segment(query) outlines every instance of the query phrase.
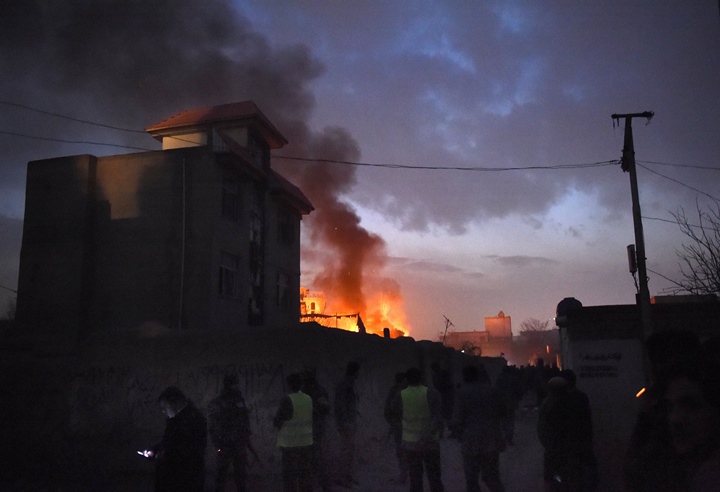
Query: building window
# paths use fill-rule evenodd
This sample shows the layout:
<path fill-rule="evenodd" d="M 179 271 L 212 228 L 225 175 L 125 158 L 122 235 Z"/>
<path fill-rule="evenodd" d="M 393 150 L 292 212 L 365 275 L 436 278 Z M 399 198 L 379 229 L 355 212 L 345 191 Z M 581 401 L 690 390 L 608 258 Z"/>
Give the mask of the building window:
<path fill-rule="evenodd" d="M 278 219 L 277 223 L 278 227 L 278 237 L 279 243 L 288 246 L 294 245 L 296 241 L 296 229 L 297 219 L 289 209 L 281 208 L 278 212 Z"/>
<path fill-rule="evenodd" d="M 241 206 L 240 183 L 236 178 L 224 177 L 222 184 L 222 217 L 236 222 L 240 220 L 241 212 Z"/>
<path fill-rule="evenodd" d="M 219 294 L 226 297 L 235 298 L 239 298 L 239 257 L 235 255 L 225 252 L 221 252 L 220 256 L 219 271 Z"/>
<path fill-rule="evenodd" d="M 277 277 L 277 307 L 286 310 L 289 308 L 289 290 L 290 278 L 288 274 L 284 273 L 279 273 Z"/>

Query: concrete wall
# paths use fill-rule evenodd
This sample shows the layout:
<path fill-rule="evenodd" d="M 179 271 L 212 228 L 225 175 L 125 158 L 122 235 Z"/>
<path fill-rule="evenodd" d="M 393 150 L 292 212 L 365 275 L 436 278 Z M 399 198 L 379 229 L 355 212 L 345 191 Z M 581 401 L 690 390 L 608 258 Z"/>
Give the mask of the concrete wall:
<path fill-rule="evenodd" d="M 101 485 L 104 478 L 115 472 L 152 472 L 152 464 L 137 455 L 136 451 L 149 447 L 159 440 L 165 425 L 157 401 L 159 393 L 169 385 L 179 386 L 205 413 L 208 403 L 219 393 L 224 373 L 236 372 L 240 375 L 241 387 L 250 409 L 254 442 L 267 473 L 279 475 L 279 452 L 275 446 L 276 433 L 271 421 L 285 390 L 284 377 L 307 366 L 316 367 L 319 381 L 332 395 L 348 361 L 357 360 L 362 364 L 357 389 L 360 399 L 360 459 L 373 460 L 377 457 L 363 455 L 363 443 L 388 437 L 383 415 L 383 405 L 395 374 L 412 366 L 421 366 L 430 382 L 430 365 L 436 361 L 446 366 L 459 382 L 460 367 L 467 362 L 476 361 L 434 342 L 417 342 L 410 338 L 388 339 L 306 324 L 284 329 L 253 329 L 241 332 L 212 330 L 203 332 L 171 330 L 154 327 L 138 330 L 100 333 L 78 346 L 61 339 L 38 341 L 19 336 L 5 337 L 0 343 L 1 398 L 5 414 L 1 420 L 2 454 L 5 473 L 30 477 L 50 474 L 56 482 L 94 475 L 95 485 Z M 329 453 L 331 457 L 338 453 L 337 433 L 331 424 L 328 428 Z M 491 359 L 485 364 L 494 379 L 505 361 Z M 213 466 L 210 449 L 207 454 L 209 470 Z"/>
<path fill-rule="evenodd" d="M 89 175 L 96 171 L 96 158 L 87 154 L 70 158 L 51 159 L 29 163 L 27 172 L 25 214 L 20 261 L 21 268 L 18 281 L 17 319 L 41 327 L 60 324 L 66 330 L 74 330 L 81 326 L 81 306 L 87 273 L 83 277 L 83 257 L 87 252 L 89 232 L 85 226 L 88 215 L 88 201 L 91 194 Z"/>
<path fill-rule="evenodd" d="M 573 308 L 567 312 L 560 329 L 563 364 L 577 373 L 578 387 L 588 394 L 592 406 L 595 435 L 595 446 L 599 464 L 602 490 L 621 490 L 623 460 L 628 448 L 630 437 L 639 414 L 639 401 L 635 395 L 648 384 L 648 377 L 643 344 L 644 337 L 640 311 L 637 305 L 618 305 L 614 306 L 589 306 Z M 651 308 L 655 333 L 665 330 L 689 329 L 702 340 L 717 332 L 720 322 L 720 302 L 692 302 L 679 304 L 652 304 Z"/>
<path fill-rule="evenodd" d="M 577 374 L 577 387 L 588 395 L 592 408 L 595 448 L 599 469 L 601 490 L 621 490 L 623 485 L 622 470 L 624 457 L 629 445 L 630 439 L 639 411 L 639 402 L 635 395 L 646 385 L 643 364 L 642 343 L 636 339 L 606 339 L 602 340 L 571 340 L 564 355 L 564 368 L 571 369 Z"/>

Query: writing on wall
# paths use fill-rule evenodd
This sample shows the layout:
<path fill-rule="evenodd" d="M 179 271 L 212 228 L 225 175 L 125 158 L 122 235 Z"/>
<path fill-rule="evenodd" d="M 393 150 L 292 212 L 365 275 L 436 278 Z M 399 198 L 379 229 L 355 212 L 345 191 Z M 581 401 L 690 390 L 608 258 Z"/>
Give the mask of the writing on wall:
<path fill-rule="evenodd" d="M 615 378 L 619 377 L 619 366 L 623 357 L 621 352 L 586 352 L 580 354 L 579 358 L 580 364 L 578 368 L 578 377 L 583 378 Z"/>

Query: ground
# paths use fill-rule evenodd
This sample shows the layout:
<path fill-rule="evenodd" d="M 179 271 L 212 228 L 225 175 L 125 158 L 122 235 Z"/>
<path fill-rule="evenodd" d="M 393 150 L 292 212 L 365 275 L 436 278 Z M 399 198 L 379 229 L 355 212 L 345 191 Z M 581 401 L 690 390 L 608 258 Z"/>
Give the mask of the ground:
<path fill-rule="evenodd" d="M 529 400 L 517 411 L 515 443 L 501 455 L 501 477 L 508 492 L 524 492 L 542 490 L 542 450 L 536 434 L 537 411 Z M 351 490 L 359 492 L 403 492 L 408 490 L 408 485 L 396 483 L 397 469 L 392 440 L 388 438 L 374 441 L 358 452 L 357 476 L 359 483 Z M 104 477 L 98 481 L 104 484 L 101 488 L 77 483 L 68 487 L 44 486 L 31 479 L 5 487 L 3 483 L 3 490 L 10 492 L 73 492 L 82 491 L 113 492 L 151 492 L 153 488 L 153 475 L 148 472 Z M 465 490 L 459 441 L 444 437 L 441 442 L 442 476 L 446 492 L 461 492 Z M 250 477 L 247 489 L 252 492 L 277 492 L 283 490 L 279 474 L 253 462 L 249 471 Z M 226 486 L 226 492 L 237 492 L 231 480 Z M 212 490 L 212 476 L 207 477 L 206 490 Z M 336 492 L 343 492 L 350 489 L 335 487 Z"/>
<path fill-rule="evenodd" d="M 538 441 L 536 432 L 537 410 L 532 406 L 531 399 L 518 410 L 516 420 L 516 437 L 514 445 L 509 447 L 501 456 L 501 477 L 506 487 L 506 492 L 524 492 L 542 490 L 542 448 Z M 360 450 L 358 458 L 358 484 L 351 490 L 359 492 L 406 492 L 409 485 L 396 483 L 397 469 L 392 440 L 388 439 L 373 441 L 368 448 Z M 447 492 L 463 492 L 465 488 L 459 441 L 445 437 L 441 444 L 443 482 Z M 282 490 L 279 477 L 270 477 L 263 475 L 261 470 L 256 464 L 251 470 L 251 480 L 249 490 L 261 492 L 276 492 Z M 228 484 L 226 492 L 235 492 L 234 485 Z M 337 492 L 343 492 L 349 489 L 336 487 Z"/>

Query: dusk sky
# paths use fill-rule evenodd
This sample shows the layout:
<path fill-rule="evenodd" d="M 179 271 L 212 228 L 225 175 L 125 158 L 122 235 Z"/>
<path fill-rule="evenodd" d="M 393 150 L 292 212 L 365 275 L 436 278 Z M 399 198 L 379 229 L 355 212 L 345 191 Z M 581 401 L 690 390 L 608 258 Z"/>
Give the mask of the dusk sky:
<path fill-rule="evenodd" d="M 717 0 L 559 1 L 214 1 L 162 0 L 149 2 L 5 0 L 0 11 L 0 310 L 14 295 L 17 284 L 27 161 L 83 153 L 106 155 L 159 149 L 159 144 L 141 130 L 185 109 L 252 99 L 291 142 L 277 156 L 320 159 L 329 179 L 305 173 L 311 165 L 303 160 L 275 159 L 272 164 L 305 190 L 309 179 L 328 189 L 359 218 L 359 227 L 381 243 L 383 259 L 369 276 L 398 284 L 412 337 L 435 339 L 449 318 L 458 332 L 484 329 L 484 318 L 502 312 L 511 317 L 515 333 L 526 318 L 550 320 L 563 297 L 575 297 L 585 305 L 633 304 L 636 286 L 628 269 L 626 246 L 634 242 L 629 175 L 620 169 L 625 121 L 613 125 L 612 113 L 656 112 L 650 123 L 636 118 L 633 128 L 651 295 L 662 295 L 671 284 L 662 277 L 680 278 L 676 252 L 686 240 L 671 214 L 683 208 L 692 221 L 697 208 L 716 207 L 720 192 L 720 8 Z M 303 285 L 313 288 L 324 246 L 312 239 L 313 215 L 304 221 Z"/>

